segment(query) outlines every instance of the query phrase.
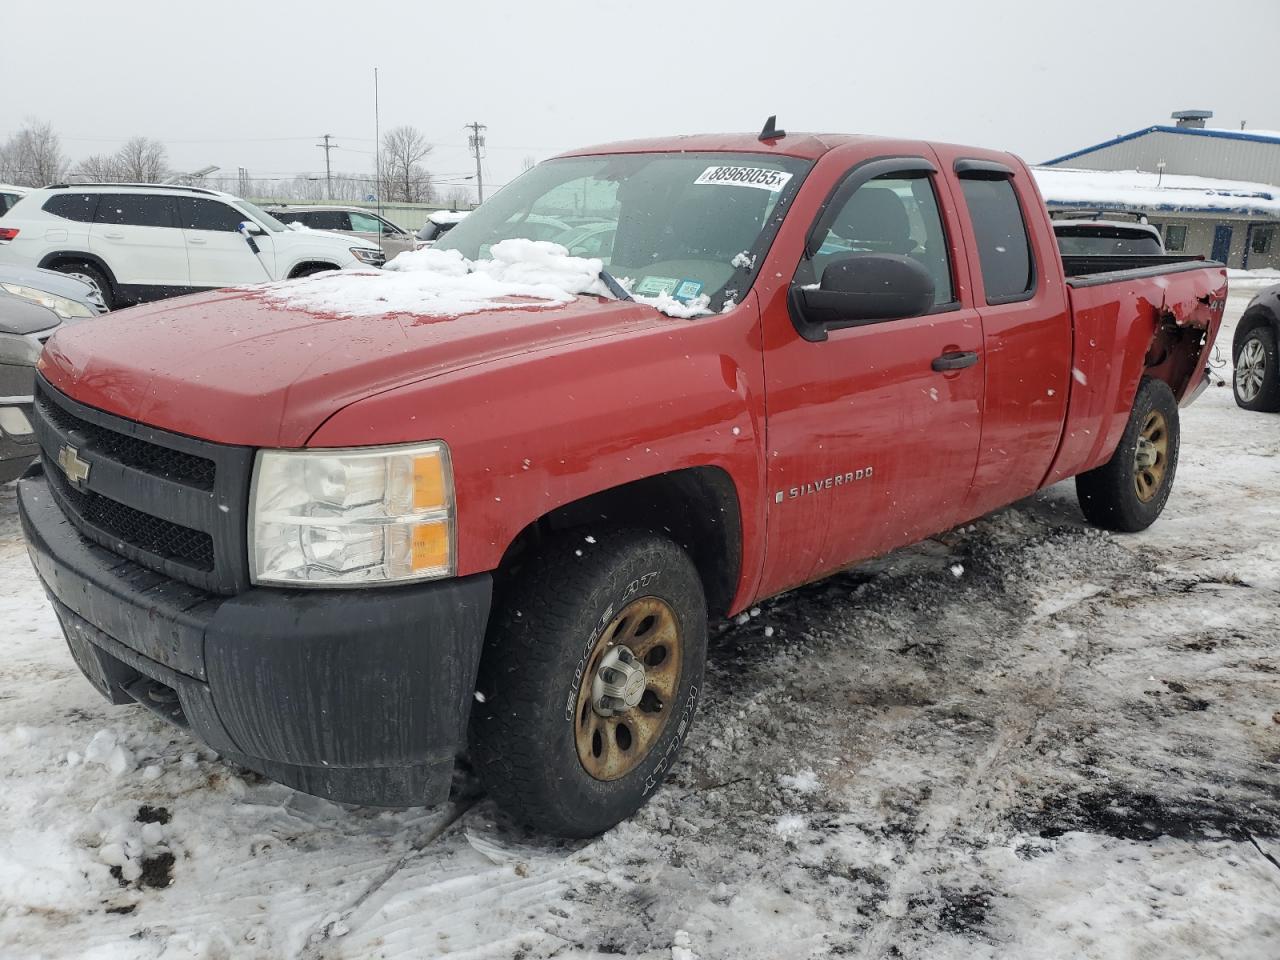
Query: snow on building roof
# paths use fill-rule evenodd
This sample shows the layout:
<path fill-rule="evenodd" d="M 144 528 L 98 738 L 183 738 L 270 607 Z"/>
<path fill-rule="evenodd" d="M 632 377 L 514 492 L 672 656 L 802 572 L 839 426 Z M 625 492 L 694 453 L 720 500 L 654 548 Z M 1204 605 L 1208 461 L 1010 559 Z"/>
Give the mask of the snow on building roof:
<path fill-rule="evenodd" d="M 1033 172 L 1047 206 L 1051 208 L 1090 207 L 1102 210 L 1189 212 L 1217 212 L 1280 218 L 1280 189 L 1266 184 L 1232 181 L 1185 175 L 1164 175 L 1135 171 L 1100 171 L 1053 167 L 1035 167 Z"/>

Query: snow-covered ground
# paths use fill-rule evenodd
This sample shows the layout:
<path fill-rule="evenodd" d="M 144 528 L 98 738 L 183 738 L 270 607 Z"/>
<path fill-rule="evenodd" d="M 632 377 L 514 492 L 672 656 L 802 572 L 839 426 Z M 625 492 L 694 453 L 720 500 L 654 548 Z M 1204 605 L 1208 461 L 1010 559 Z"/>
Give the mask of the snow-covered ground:
<path fill-rule="evenodd" d="M 1210 389 L 1186 414 L 1176 490 L 1163 519 L 1148 533 L 1120 538 L 1084 528 L 1069 484 L 869 567 L 783 596 L 740 624 L 718 624 L 704 705 L 681 766 L 644 812 L 594 842 L 555 845 L 504 824 L 464 775 L 448 808 L 394 813 L 339 808 L 240 771 L 140 709 L 108 707 L 76 672 L 25 557 L 11 489 L 0 490 L 0 942 L 3 958 L 573 958 L 618 956 L 669 960 L 809 957 L 1274 959 L 1280 956 L 1280 416 L 1240 412 L 1226 387 Z M 1251 291 L 1233 281 L 1232 323 Z"/>

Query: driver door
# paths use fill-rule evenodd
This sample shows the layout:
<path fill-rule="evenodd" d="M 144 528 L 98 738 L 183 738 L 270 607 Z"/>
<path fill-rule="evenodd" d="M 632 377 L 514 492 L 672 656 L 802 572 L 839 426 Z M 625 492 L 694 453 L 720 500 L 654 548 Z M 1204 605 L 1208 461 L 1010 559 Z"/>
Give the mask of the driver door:
<path fill-rule="evenodd" d="M 885 253 L 909 257 L 924 265 L 934 279 L 934 307 L 925 315 L 806 330 L 803 319 L 784 306 L 771 307 L 763 321 L 785 331 L 781 347 L 765 353 L 769 422 L 769 476 L 768 560 L 760 594 L 769 595 L 912 542 L 959 523 L 978 460 L 984 383 L 982 326 L 972 298 L 956 214 L 946 182 L 931 160 L 921 157 L 871 161 L 854 166 L 833 195 L 834 215 L 825 209 L 812 230 L 807 252 L 797 267 L 793 285 L 819 283 L 826 265 L 863 253 Z"/>
<path fill-rule="evenodd" d="M 205 288 L 261 282 L 274 278 L 274 248 L 272 239 L 267 233 L 254 237 L 260 252 L 255 254 L 239 231 L 239 224 L 248 219 L 242 212 L 219 200 L 196 197 L 179 197 L 178 201 L 181 226 L 186 243 L 192 287 Z"/>

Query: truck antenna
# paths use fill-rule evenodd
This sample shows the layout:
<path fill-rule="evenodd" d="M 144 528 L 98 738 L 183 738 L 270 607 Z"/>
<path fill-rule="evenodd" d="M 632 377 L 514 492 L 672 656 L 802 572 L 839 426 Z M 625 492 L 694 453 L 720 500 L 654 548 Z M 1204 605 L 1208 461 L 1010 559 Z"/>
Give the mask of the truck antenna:
<path fill-rule="evenodd" d="M 776 115 L 771 115 L 767 119 L 763 128 L 758 137 L 761 142 L 767 142 L 780 139 L 786 136 L 786 131 L 776 129 Z"/>

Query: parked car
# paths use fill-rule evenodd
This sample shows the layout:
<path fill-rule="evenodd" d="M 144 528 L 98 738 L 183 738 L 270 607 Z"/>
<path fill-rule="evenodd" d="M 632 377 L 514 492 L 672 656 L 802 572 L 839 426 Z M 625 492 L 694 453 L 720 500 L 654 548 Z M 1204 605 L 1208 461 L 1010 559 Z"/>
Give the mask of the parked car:
<path fill-rule="evenodd" d="M 554 239 L 555 242 L 565 247 L 571 256 L 609 259 L 617 226 L 614 222 L 597 222 L 574 227 Z"/>
<path fill-rule="evenodd" d="M 1074 256 L 1093 255 L 1164 255 L 1165 251 L 1159 228 L 1146 223 L 1102 220 L 1063 219 L 1052 221 L 1061 254 Z"/>
<path fill-rule="evenodd" d="M 26 188 L 5 184 L 0 184 L 0 216 L 2 216 L 23 196 L 28 192 Z"/>
<path fill-rule="evenodd" d="M 1139 531 L 1158 519 L 1171 493 L 1179 454 L 1179 409 L 1202 391 L 1226 296 L 1225 268 L 1191 261 L 1081 275 L 1063 261 L 1028 166 L 1009 153 L 919 141 L 777 133 L 692 136 L 582 149 L 543 163 L 489 199 L 436 245 L 471 260 L 527 223 L 529 239 L 572 198 L 588 194 L 615 210 L 609 275 L 632 278 L 631 290 L 575 296 L 575 269 L 538 271 L 555 254 L 514 244 L 513 291 L 566 283 L 564 298 L 513 303 L 496 269 L 482 278 L 485 301 L 458 307 L 462 278 L 448 269 L 407 284 L 397 271 L 349 278 L 348 289 L 310 303 L 254 291 L 208 295 L 59 333 L 45 351 L 35 405 L 44 458 L 20 481 L 18 500 L 28 548 L 82 671 L 112 703 L 136 702 L 191 731 L 229 759 L 304 791 L 346 802 L 394 806 L 442 802 L 463 744 L 489 793 L 517 818 L 547 833 L 584 837 L 611 827 L 646 802 L 673 766 L 701 699 L 708 621 L 974 518 L 1073 475 L 1085 518 L 1109 530 Z M 436 281 L 447 293 L 448 317 L 390 306 L 398 321 L 365 312 L 341 319 L 355 285 L 366 310 L 385 291 L 423 291 Z"/>
<path fill-rule="evenodd" d="M 414 250 L 417 246 L 416 239 L 410 232 L 372 211 L 357 207 L 329 205 L 285 206 L 271 206 L 268 212 L 282 223 L 299 223 L 309 228 L 353 235 L 379 245 L 387 260 L 406 250 Z"/>
<path fill-rule="evenodd" d="M 0 264 L 47 268 L 78 277 L 98 288 L 109 308 L 202 290 L 303 276 L 320 271 L 359 265 L 380 266 L 386 258 L 375 244 L 334 233 L 292 230 L 252 203 L 223 192 L 194 187 L 147 184 L 77 184 L 33 189 L 4 216 L 0 232 Z"/>
<path fill-rule="evenodd" d="M 36 362 L 45 341 L 61 327 L 106 313 L 105 303 L 93 288 L 79 280 L 51 271 L 0 265 L 0 484 L 19 477 L 39 452 L 32 421 L 32 406 Z"/>
<path fill-rule="evenodd" d="M 431 212 L 423 226 L 416 234 L 418 248 L 429 247 L 468 215 L 469 211 L 442 211 Z"/>
<path fill-rule="evenodd" d="M 1235 400 L 1240 407 L 1251 411 L 1280 412 L 1280 351 L 1277 346 L 1280 341 L 1280 283 L 1261 291 L 1250 301 L 1237 325 L 1232 346 L 1234 370 L 1233 385 Z"/>

